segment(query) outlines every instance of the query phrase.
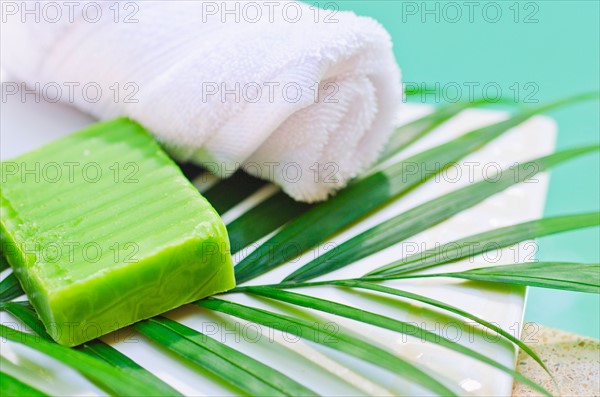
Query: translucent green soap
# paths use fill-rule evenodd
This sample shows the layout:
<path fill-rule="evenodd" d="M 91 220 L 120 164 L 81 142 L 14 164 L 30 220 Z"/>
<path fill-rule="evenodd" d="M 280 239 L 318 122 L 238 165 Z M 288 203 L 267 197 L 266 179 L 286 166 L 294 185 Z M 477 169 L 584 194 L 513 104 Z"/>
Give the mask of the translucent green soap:
<path fill-rule="evenodd" d="M 48 331 L 57 342 L 71 347 L 130 324 L 204 297 L 233 288 L 235 283 L 226 228 L 216 212 L 183 175 L 180 170 L 141 126 L 126 118 L 98 124 L 14 159 L 2 162 L 0 209 L 2 250 Z"/>

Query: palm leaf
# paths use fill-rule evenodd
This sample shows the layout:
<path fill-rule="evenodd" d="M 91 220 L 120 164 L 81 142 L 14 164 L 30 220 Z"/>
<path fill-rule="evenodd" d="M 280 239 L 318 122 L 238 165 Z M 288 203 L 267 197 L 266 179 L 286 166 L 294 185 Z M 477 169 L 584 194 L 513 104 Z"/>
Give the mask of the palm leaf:
<path fill-rule="evenodd" d="M 0 336 L 16 343 L 25 345 L 45 354 L 77 370 L 87 378 L 94 383 L 110 394 L 123 395 L 145 395 L 168 396 L 173 393 L 165 393 L 151 385 L 132 377 L 126 372 L 101 360 L 90 356 L 74 349 L 67 348 L 33 335 L 10 328 L 0 324 Z"/>
<path fill-rule="evenodd" d="M 552 395 L 550 393 L 524 376 L 484 355 L 442 336 L 426 330 L 413 324 L 397 320 L 381 315 L 323 299 L 291 292 L 275 288 L 261 286 L 257 287 L 250 286 L 245 290 L 253 294 L 300 306 L 325 312 L 405 334 L 413 336 L 419 339 L 440 345 L 485 363 L 510 375 L 519 381 L 533 388 L 546 395 Z"/>
<path fill-rule="evenodd" d="M 0 387 L 3 396 L 22 397 L 28 396 L 29 397 L 40 397 L 47 396 L 46 394 L 20 381 L 8 374 L 3 371 L 0 371 Z"/>
<path fill-rule="evenodd" d="M 376 269 L 366 274 L 366 276 L 386 276 L 400 274 L 424 269 L 474 256 L 485 252 L 510 246 L 523 241 L 557 233 L 600 225 L 600 212 L 580 214 L 550 217 L 501 228 L 477 234 L 455 241 L 447 243 L 402 259 Z"/>
<path fill-rule="evenodd" d="M 323 324 L 305 321 L 297 318 L 214 298 L 209 298 L 195 303 L 199 306 L 210 309 L 244 319 L 259 324 L 305 338 L 314 342 L 357 357 L 395 373 L 400 374 L 411 380 L 440 395 L 455 396 L 455 393 L 433 377 L 409 362 L 361 339 L 349 335 L 341 330 L 334 334 L 325 332 Z"/>
<path fill-rule="evenodd" d="M 313 206 L 309 204 L 295 201 L 283 192 L 278 192 L 271 196 L 227 225 L 228 234 L 230 239 L 231 248 L 231 252 L 235 253 L 271 232 L 290 220 L 304 213 Z"/>
<path fill-rule="evenodd" d="M 431 113 L 417 119 L 399 127 L 393 132 L 380 157 L 379 162 L 385 161 L 425 136 L 430 132 L 452 118 L 462 111 L 468 108 L 484 104 L 486 100 L 480 100 L 472 102 L 460 102 L 440 107 L 436 109 Z"/>
<path fill-rule="evenodd" d="M 2 309 L 10 313 L 21 321 L 32 331 L 37 335 L 46 340 L 52 341 L 51 336 L 46 331 L 41 321 L 38 317 L 35 311 L 29 302 L 24 301 L 22 302 L 8 302 L 3 304 Z"/>
<path fill-rule="evenodd" d="M 0 271 L 2 271 L 10 267 L 2 251 L 0 251 Z"/>
<path fill-rule="evenodd" d="M 268 271 L 291 259 L 286 252 L 292 242 L 299 252 L 305 252 L 384 204 L 416 187 L 435 175 L 433 172 L 422 175 L 418 172 L 405 172 L 414 168 L 440 171 L 446 166 L 479 149 L 505 132 L 540 112 L 574 102 L 595 98 L 598 94 L 586 94 L 556 102 L 517 115 L 507 120 L 472 131 L 456 139 L 423 152 L 378 171 L 352 184 L 327 201 L 316 206 L 290 222 L 279 232 L 238 263 L 235 270 L 238 283 L 242 283 Z M 255 241 L 232 240 L 237 247 L 245 246 Z"/>
<path fill-rule="evenodd" d="M 270 396 L 311 396 L 315 393 L 276 370 L 265 365 L 258 361 L 203 334 L 172 320 L 160 316 L 155 318 L 137 323 L 134 327 L 138 332 L 183 357 L 193 362 L 249 395 Z"/>
<path fill-rule="evenodd" d="M 284 279 L 284 282 L 301 282 L 328 273 L 390 246 L 429 228 L 505 189 L 532 176 L 532 174 L 540 172 L 569 159 L 598 150 L 598 146 L 588 146 L 580 148 L 566 150 L 535 160 L 524 163 L 501 173 L 498 179 L 485 179 L 479 182 L 457 190 L 439 197 L 413 208 L 366 231 L 329 250 L 305 265 Z"/>
<path fill-rule="evenodd" d="M 428 304 L 469 319 L 474 321 L 486 328 L 490 329 L 516 345 L 531 357 L 550 375 L 549 371 L 538 355 L 525 344 L 511 334 L 496 325 L 470 313 L 449 304 L 422 295 L 385 286 L 361 279 L 350 279 L 348 280 L 330 280 L 319 282 L 294 283 L 288 284 L 284 283 L 265 286 L 270 288 L 285 289 L 327 285 L 362 289 L 374 291 L 405 298 Z M 248 291 L 254 293 L 254 289 L 261 287 L 248 286 L 235 288 L 234 292 Z"/>
<path fill-rule="evenodd" d="M 461 272 L 444 273 L 408 276 L 399 276 L 395 278 L 449 277 L 488 282 L 512 284 L 589 293 L 600 293 L 600 264 L 587 264 L 563 262 L 531 262 L 472 269 Z"/>
<path fill-rule="evenodd" d="M 266 181 L 261 180 L 239 171 L 228 178 L 218 182 L 206 191 L 201 194 L 210 202 L 218 213 L 222 214 L 232 208 L 244 199 L 265 185 Z"/>
<path fill-rule="evenodd" d="M 15 298 L 24 294 L 24 293 L 19 282 L 14 274 L 15 273 L 11 273 L 0 282 L 0 303 L 7 302 Z"/>
<path fill-rule="evenodd" d="M 167 395 L 176 396 L 180 394 L 175 390 L 125 355 L 98 339 L 86 343 L 77 349 L 93 357 L 101 359 L 108 364 L 119 368 L 138 381 L 145 383 L 160 391 L 161 395 Z M 52 342 L 52 339 L 45 329 L 34 310 L 27 302 L 9 302 L 4 305 L 4 310 L 10 313 L 20 320 L 36 334 L 47 341 Z"/>
<path fill-rule="evenodd" d="M 505 331 L 496 325 L 461 309 L 441 301 L 430 298 L 422 295 L 401 290 L 378 284 L 357 279 L 358 280 L 338 280 L 329 282 L 330 285 L 362 289 L 374 291 L 405 298 L 425 303 L 444 310 L 472 320 L 486 328 L 491 330 L 515 344 L 522 350 L 531 357 L 550 375 L 551 375 L 548 369 L 539 356 L 528 346 L 510 333 Z"/>
<path fill-rule="evenodd" d="M 180 393 L 151 373 L 125 355 L 98 339 L 85 343 L 80 350 L 94 357 L 99 358 L 111 365 L 119 368 L 128 375 L 133 378 L 150 386 L 164 395 L 171 396 L 177 396 L 181 395 Z"/>

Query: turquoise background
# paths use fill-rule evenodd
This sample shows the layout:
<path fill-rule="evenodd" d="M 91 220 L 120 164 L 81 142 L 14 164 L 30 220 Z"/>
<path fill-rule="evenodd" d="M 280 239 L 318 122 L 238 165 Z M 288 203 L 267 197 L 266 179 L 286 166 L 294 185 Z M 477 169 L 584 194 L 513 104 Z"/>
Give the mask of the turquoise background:
<path fill-rule="evenodd" d="M 332 3 L 343 10 L 354 10 L 357 14 L 372 16 L 383 24 L 393 37 L 395 55 L 402 68 L 404 81 L 445 85 L 454 81 L 463 87 L 465 82 L 496 83 L 508 97 L 520 92 L 518 103 L 526 106 L 525 99 L 537 86 L 538 90 L 531 98 L 544 102 L 574 94 L 599 89 L 600 51 L 599 1 L 514 1 L 478 2 L 470 20 L 465 2 L 459 1 L 449 6 L 447 2 L 429 1 L 364 1 L 311 2 L 322 7 Z M 531 288 L 525 320 L 600 338 L 600 296 Z M 600 201 L 599 158 L 592 155 L 553 169 L 551 173 L 551 182 L 545 211 L 546 215 L 563 214 L 598 210 Z M 550 114 L 559 124 L 558 148 L 600 142 L 599 103 L 591 102 L 565 108 Z M 557 260 L 591 262 L 600 262 L 599 227 L 540 239 L 538 259 Z M 434 11 L 437 3 L 438 14 L 422 14 L 423 6 Z M 456 5 L 461 9 L 462 17 L 457 20 Z M 426 102 L 435 103 L 437 99 L 429 96 Z M 502 15 L 496 18 L 495 9 L 501 9 Z M 468 99 L 466 85 L 462 97 Z M 519 90 L 514 85 L 515 81 L 520 84 Z M 536 84 L 525 87 L 528 82 Z"/>

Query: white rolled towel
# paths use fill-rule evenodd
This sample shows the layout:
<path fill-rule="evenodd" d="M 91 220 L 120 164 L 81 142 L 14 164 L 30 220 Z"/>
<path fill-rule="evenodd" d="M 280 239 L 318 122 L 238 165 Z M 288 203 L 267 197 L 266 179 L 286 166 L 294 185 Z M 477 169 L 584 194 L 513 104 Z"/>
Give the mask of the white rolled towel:
<path fill-rule="evenodd" d="M 179 160 L 197 162 L 223 178 L 240 167 L 255 176 L 273 181 L 296 200 L 312 202 L 325 199 L 376 160 L 393 127 L 394 114 L 401 99 L 400 73 L 392 52 L 390 36 L 376 20 L 348 12 L 320 10 L 303 3 L 270 1 L 174 1 L 98 2 L 68 6 L 60 2 L 10 2 L 12 8 L 3 9 L 2 62 L 8 73 L 54 100 L 59 98 L 101 119 L 125 115 L 141 123 Z M 27 7 L 28 14 L 18 7 Z"/>

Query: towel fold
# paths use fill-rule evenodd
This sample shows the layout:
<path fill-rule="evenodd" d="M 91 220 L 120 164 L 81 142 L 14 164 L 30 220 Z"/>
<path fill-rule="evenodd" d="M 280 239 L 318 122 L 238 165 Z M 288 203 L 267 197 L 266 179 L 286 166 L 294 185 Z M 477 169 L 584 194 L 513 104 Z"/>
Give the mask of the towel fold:
<path fill-rule="evenodd" d="M 323 200 L 375 161 L 393 127 L 394 114 L 401 99 L 400 73 L 394 58 L 389 34 L 375 20 L 348 12 L 323 10 L 298 2 L 130 1 L 120 3 L 119 13 L 113 2 L 96 2 L 85 10 L 84 2 L 70 14 L 65 9 L 57 22 L 43 15 L 38 22 L 30 16 L 12 12 L 5 15 L 2 39 L 3 65 L 10 74 L 49 97 L 70 103 L 100 119 L 126 115 L 147 127 L 177 160 L 197 162 L 221 177 L 227 177 L 240 167 L 252 175 L 275 182 L 294 199 L 311 202 Z"/>

